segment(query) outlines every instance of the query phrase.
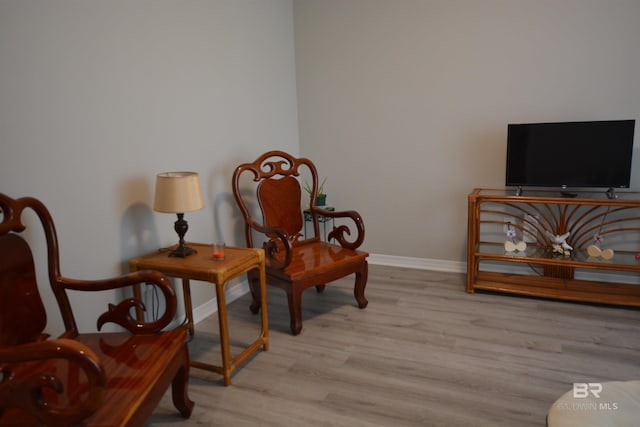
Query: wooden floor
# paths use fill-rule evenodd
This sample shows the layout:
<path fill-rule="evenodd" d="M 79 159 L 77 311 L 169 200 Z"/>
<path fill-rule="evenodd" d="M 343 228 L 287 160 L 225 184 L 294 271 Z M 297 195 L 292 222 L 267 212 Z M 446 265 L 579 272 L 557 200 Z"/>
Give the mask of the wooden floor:
<path fill-rule="evenodd" d="M 260 351 L 233 374 L 231 386 L 223 387 L 220 376 L 197 369 L 191 369 L 190 394 L 196 405 L 191 419 L 183 421 L 172 406 L 169 392 L 147 425 L 152 426 L 544 426 L 546 413 L 553 402 L 576 382 L 640 379 L 640 310 L 618 308 L 482 293 L 466 294 L 463 275 L 371 265 L 366 293 L 370 304 L 364 311 L 356 308 L 351 278 L 328 285 L 323 295 L 309 289 L 303 296 L 303 333 L 296 337 L 289 335 L 285 294 L 276 288 L 269 287 L 270 350 Z M 229 305 L 230 333 L 235 345 L 241 345 L 257 337 L 259 318 L 248 311 L 248 294 Z M 192 359 L 220 362 L 216 316 L 199 323 L 190 346 Z"/>

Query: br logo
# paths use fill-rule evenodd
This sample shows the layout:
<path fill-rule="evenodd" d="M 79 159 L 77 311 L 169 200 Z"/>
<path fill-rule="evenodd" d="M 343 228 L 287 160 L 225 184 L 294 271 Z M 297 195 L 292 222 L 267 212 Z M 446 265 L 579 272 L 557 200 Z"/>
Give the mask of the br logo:
<path fill-rule="evenodd" d="M 596 398 L 600 398 L 600 394 L 603 389 L 602 383 L 573 383 L 573 398 L 587 398 L 591 395 Z"/>

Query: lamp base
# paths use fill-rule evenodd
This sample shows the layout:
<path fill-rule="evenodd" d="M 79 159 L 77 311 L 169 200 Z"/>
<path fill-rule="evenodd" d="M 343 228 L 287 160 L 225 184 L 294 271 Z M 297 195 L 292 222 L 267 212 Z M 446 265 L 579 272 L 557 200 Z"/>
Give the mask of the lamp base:
<path fill-rule="evenodd" d="M 197 252 L 196 250 L 192 248 L 185 245 L 184 236 L 188 230 L 188 224 L 186 220 L 184 220 L 184 213 L 177 213 L 177 219 L 174 224 L 174 228 L 177 233 L 179 237 L 179 243 L 177 247 L 172 251 L 169 254 L 170 257 L 181 257 L 183 258 Z"/>
<path fill-rule="evenodd" d="M 197 250 L 183 244 L 179 244 L 174 250 L 170 252 L 168 256 L 173 257 L 179 257 L 183 258 L 190 255 L 197 253 Z"/>

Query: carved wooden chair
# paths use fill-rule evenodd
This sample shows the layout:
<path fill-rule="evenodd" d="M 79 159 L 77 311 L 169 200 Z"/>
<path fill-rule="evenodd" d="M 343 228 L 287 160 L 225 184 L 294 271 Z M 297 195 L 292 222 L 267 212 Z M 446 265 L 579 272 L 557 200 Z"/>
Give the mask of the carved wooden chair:
<path fill-rule="evenodd" d="M 365 232 L 363 220 L 356 211 L 330 211 L 317 206 L 315 202 L 318 189 L 318 175 L 315 165 L 308 159 L 294 157 L 282 151 L 271 151 L 261 155 L 256 161 L 238 166 L 234 172 L 232 183 L 234 196 L 244 218 L 247 247 L 264 246 L 267 260 L 267 283 L 282 288 L 287 295 L 290 318 L 290 329 L 295 336 L 302 330 L 301 307 L 301 294 L 306 288 L 315 287 L 319 293 L 324 290 L 325 284 L 355 273 L 354 295 L 359 308 L 365 308 L 368 302 L 364 294 L 368 272 L 367 253 L 357 249 L 364 240 Z M 302 176 L 308 176 L 311 181 L 308 208 L 312 221 L 312 232 L 306 237 L 302 232 L 304 226 L 302 189 L 300 181 Z M 260 302 L 259 282 L 256 277 L 249 276 L 252 299 L 251 310 L 255 313 L 259 312 Z M 336 221 L 327 239 L 338 244 L 321 241 L 319 222 L 320 217 Z M 257 199 L 261 213 L 253 216 L 250 201 Z"/>
<path fill-rule="evenodd" d="M 153 271 L 142 271 L 107 280 L 86 281 L 67 278 L 61 275 L 56 231 L 50 213 L 41 202 L 33 198 L 12 199 L 0 192 L 0 425 L 95 426 L 142 426 L 171 384 L 174 404 L 183 417 L 190 417 L 193 405 L 188 396 L 189 357 L 185 329 L 161 331 L 174 317 L 177 305 L 173 286 L 163 274 Z M 147 323 L 135 320 L 131 313 L 145 308 L 141 302 L 132 298 L 115 305 L 109 304 L 108 310 L 97 318 L 98 331 L 107 321 L 122 326 L 127 331 L 104 333 L 79 333 L 67 291 L 100 291 L 122 288 L 140 283 L 154 284 L 164 296 L 166 310 L 159 319 Z M 48 277 L 64 322 L 65 332 L 55 340 L 43 333 L 47 323 L 46 312 L 38 290 L 34 261 L 31 249 L 21 234 L 26 229 L 21 215 L 28 208 L 35 211 L 43 227 L 47 243 Z M 37 232 L 39 227 L 32 227 L 31 233 Z"/>

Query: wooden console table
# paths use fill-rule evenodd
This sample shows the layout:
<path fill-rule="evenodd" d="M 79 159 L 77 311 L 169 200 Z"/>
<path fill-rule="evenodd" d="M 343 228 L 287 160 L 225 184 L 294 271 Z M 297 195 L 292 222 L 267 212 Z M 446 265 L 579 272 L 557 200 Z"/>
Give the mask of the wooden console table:
<path fill-rule="evenodd" d="M 191 336 L 195 333 L 190 287 L 190 280 L 197 280 L 209 282 L 215 284 L 220 334 L 222 361 L 222 366 L 216 366 L 198 361 L 191 360 L 191 367 L 203 369 L 223 375 L 225 386 L 231 384 L 231 373 L 252 354 L 261 347 L 267 352 L 269 343 L 268 334 L 268 320 L 266 296 L 265 258 L 263 249 L 225 247 L 225 257 L 223 261 L 213 260 L 211 254 L 212 245 L 189 243 L 189 246 L 197 250 L 197 253 L 183 258 L 167 256 L 173 247 L 154 252 L 142 257 L 132 259 L 129 263 L 130 270 L 135 271 L 147 269 L 158 270 L 169 276 L 182 279 L 185 307 L 186 325 Z M 259 270 L 260 278 L 261 306 L 261 331 L 256 340 L 235 357 L 231 357 L 230 351 L 226 302 L 224 289 L 228 281 L 254 269 Z M 140 298 L 140 288 L 136 287 L 134 291 L 135 297 Z"/>
<path fill-rule="evenodd" d="M 577 301 L 640 307 L 640 285 L 632 283 L 640 271 L 640 262 L 635 258 L 640 250 L 640 192 L 619 192 L 616 198 L 608 198 L 605 192 L 581 192 L 574 197 L 562 197 L 560 191 L 525 190 L 522 195 L 515 195 L 515 190 L 495 189 L 475 189 L 468 197 L 467 291 L 471 293 L 477 289 Z M 570 232 L 566 242 L 574 248 L 569 256 L 557 255 L 553 253 L 547 231 L 555 235 Z M 507 252 L 504 246 L 508 226 L 514 229 L 518 239 L 526 243 L 526 250 Z M 594 243 L 596 234 L 602 236 L 601 249 L 614 249 L 614 257 L 608 260 L 601 257 L 589 256 L 587 248 Z M 594 280 L 593 277 L 605 273 L 627 276 L 625 281 Z"/>

